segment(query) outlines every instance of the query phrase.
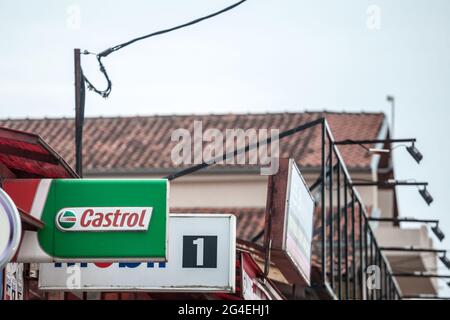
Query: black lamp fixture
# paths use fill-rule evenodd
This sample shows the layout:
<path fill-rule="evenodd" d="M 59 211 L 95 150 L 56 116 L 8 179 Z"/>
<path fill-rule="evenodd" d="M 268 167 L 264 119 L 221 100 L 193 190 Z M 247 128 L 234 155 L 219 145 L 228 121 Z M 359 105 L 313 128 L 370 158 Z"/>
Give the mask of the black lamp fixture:
<path fill-rule="evenodd" d="M 432 231 L 439 240 L 439 241 L 443 242 L 442 241 L 445 237 L 445 235 L 441 229 L 439 227 L 439 223 L 436 223 L 436 225 L 432 227 L 431 228 Z"/>
<path fill-rule="evenodd" d="M 443 252 L 445 253 L 441 256 L 439 258 L 444 265 L 449 269 L 450 269 L 450 261 L 447 257 L 446 252 Z"/>
<path fill-rule="evenodd" d="M 409 153 L 414 159 L 419 165 L 422 159 L 423 159 L 423 155 L 422 154 L 416 147 L 414 141 L 413 141 L 411 146 L 407 147 L 406 148 L 406 149 Z"/>
<path fill-rule="evenodd" d="M 333 144 L 340 145 L 358 145 L 366 149 L 370 153 L 377 154 L 388 153 L 392 151 L 388 149 L 372 148 L 367 147 L 364 145 L 371 144 L 381 144 L 404 143 L 411 143 L 411 145 L 406 147 L 407 150 L 414 160 L 419 164 L 423 158 L 422 154 L 415 145 L 416 139 L 412 138 L 406 139 L 386 139 L 364 140 L 354 140 L 350 139 L 339 141 L 337 141 Z M 396 148 L 405 145 L 399 145 L 391 150 Z"/>
<path fill-rule="evenodd" d="M 419 192 L 422 197 L 429 206 L 433 201 L 434 200 L 430 193 L 428 191 L 426 185 L 422 188 L 424 189 L 419 189 Z"/>
<path fill-rule="evenodd" d="M 419 219 L 407 217 L 400 218 L 400 217 L 395 218 L 375 217 L 368 217 L 369 221 L 386 222 L 400 223 L 404 222 L 415 223 L 419 223 L 432 224 L 431 228 L 430 228 L 437 238 L 441 241 L 445 238 L 445 235 L 439 226 L 439 220 L 433 219 Z"/>
<path fill-rule="evenodd" d="M 352 182 L 352 186 L 374 186 L 383 187 L 406 186 L 412 186 L 423 187 L 423 189 L 418 189 L 419 193 L 428 205 L 429 205 L 433 202 L 433 198 L 427 189 L 428 182 L 419 182 L 408 180 L 401 180 L 389 179 L 386 181 L 364 181 L 360 182 L 356 181 Z"/>

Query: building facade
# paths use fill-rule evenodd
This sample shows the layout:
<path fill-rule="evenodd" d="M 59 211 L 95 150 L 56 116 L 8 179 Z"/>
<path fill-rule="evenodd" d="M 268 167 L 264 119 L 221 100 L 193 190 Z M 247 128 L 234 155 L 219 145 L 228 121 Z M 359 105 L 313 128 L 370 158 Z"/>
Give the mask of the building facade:
<path fill-rule="evenodd" d="M 303 113 L 282 113 L 168 116 L 98 118 L 87 118 L 84 127 L 83 164 L 85 178 L 160 178 L 196 164 L 195 154 L 199 147 L 204 150 L 210 142 L 203 134 L 209 130 L 215 130 L 223 134 L 223 145 L 226 150 L 227 130 L 277 130 L 281 132 L 316 119 L 325 118 L 328 122 L 336 140 L 383 140 L 389 138 L 389 127 L 383 113 L 354 113 L 307 112 Z M 238 219 L 238 238 L 250 242 L 262 241 L 267 199 L 268 176 L 261 174 L 259 165 L 252 164 L 247 157 L 243 163 L 219 164 L 172 181 L 170 191 L 170 205 L 172 213 L 234 213 Z M 366 147 L 391 149 L 390 145 L 374 144 L 365 147 L 358 145 L 343 145 L 339 148 L 353 181 L 385 181 L 395 177 L 391 152 L 379 154 L 369 152 Z M 280 140 L 279 153 L 281 158 L 294 158 L 308 185 L 312 186 L 320 176 L 321 164 L 320 153 L 321 143 L 321 131 L 317 128 L 312 128 Z M 73 119 L 22 119 L 22 120 L 0 120 L 0 126 L 37 133 L 41 136 L 74 167 L 75 166 L 74 123 Z M 403 229 L 392 223 L 372 222 L 380 246 L 418 246 L 424 248 L 432 248 L 433 244 L 426 228 L 412 229 Z M 387 187 L 368 186 L 357 188 L 371 217 L 395 218 L 401 216 L 397 204 L 395 188 Z M 436 255 L 428 253 L 408 253 L 391 252 L 386 255 L 395 273 L 436 270 Z M 396 278 L 403 295 L 438 294 L 437 282 L 430 278 Z M 173 138 L 176 131 L 181 129 L 190 134 L 192 147 L 190 160 L 180 164 L 173 161 L 173 150 L 179 141 Z M 195 140 L 195 126 L 201 124 L 200 142 Z"/>

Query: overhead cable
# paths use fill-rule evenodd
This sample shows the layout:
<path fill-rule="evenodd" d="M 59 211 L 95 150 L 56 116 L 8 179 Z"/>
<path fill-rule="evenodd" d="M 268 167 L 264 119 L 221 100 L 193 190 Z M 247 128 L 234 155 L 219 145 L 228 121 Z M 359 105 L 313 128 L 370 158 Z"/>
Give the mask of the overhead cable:
<path fill-rule="evenodd" d="M 241 0 L 236 3 L 216 12 L 208 15 L 174 27 L 158 31 L 136 38 L 115 46 L 109 48 L 97 54 L 95 54 L 86 50 L 82 53 L 86 55 L 91 54 L 96 55 L 97 60 L 100 68 L 101 73 L 103 74 L 107 82 L 107 86 L 105 90 L 101 90 L 96 87 L 84 76 L 88 89 L 95 92 L 100 95 L 104 98 L 107 98 L 111 92 L 112 88 L 112 83 L 104 66 L 101 59 L 106 57 L 112 53 L 117 51 L 134 43 L 148 38 L 164 34 L 196 24 L 200 22 L 214 17 L 224 13 L 238 6 L 247 1 L 248 0 Z"/>

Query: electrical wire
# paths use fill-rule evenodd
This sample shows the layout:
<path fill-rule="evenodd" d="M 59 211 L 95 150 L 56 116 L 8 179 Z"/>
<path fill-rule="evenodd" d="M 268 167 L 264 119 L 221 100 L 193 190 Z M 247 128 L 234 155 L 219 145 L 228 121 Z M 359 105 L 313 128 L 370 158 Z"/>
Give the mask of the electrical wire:
<path fill-rule="evenodd" d="M 406 147 L 405 148 L 409 146 L 405 144 L 400 144 L 398 145 L 394 147 L 393 147 L 391 151 L 393 151 L 398 148 L 402 147 Z"/>
<path fill-rule="evenodd" d="M 83 75 L 83 78 L 87 85 L 88 90 L 93 91 L 98 94 L 102 96 L 103 98 L 107 98 L 111 92 L 112 88 L 112 83 L 106 70 L 106 69 L 103 64 L 99 55 L 96 55 L 100 70 L 104 76 L 107 82 L 107 88 L 104 90 L 100 90 L 95 87 L 88 79 L 87 77 Z M 82 54 L 94 54 L 85 50 Z"/>
<path fill-rule="evenodd" d="M 107 89 L 101 90 L 96 87 L 88 80 L 86 76 L 83 76 L 87 84 L 88 89 L 100 95 L 104 98 L 106 98 L 110 95 L 112 88 L 112 83 L 106 70 L 103 64 L 101 59 L 106 57 L 112 53 L 117 51 L 130 45 L 134 43 L 151 37 L 161 35 L 167 33 L 193 25 L 203 21 L 214 17 L 224 13 L 238 6 L 247 1 L 248 0 L 241 0 L 221 10 L 180 25 L 171 28 L 165 29 L 158 31 L 136 38 L 115 46 L 109 48 L 97 54 L 88 51 L 86 50 L 82 53 L 86 55 L 92 54 L 96 56 L 99 66 L 101 72 L 104 76 L 107 83 Z"/>

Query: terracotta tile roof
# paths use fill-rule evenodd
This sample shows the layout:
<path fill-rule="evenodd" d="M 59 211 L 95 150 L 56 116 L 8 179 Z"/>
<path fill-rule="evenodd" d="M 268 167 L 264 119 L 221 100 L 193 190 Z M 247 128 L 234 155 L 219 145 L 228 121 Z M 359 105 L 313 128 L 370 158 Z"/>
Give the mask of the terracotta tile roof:
<path fill-rule="evenodd" d="M 282 131 L 322 117 L 326 117 L 336 139 L 374 139 L 378 137 L 385 117 L 382 113 L 351 113 L 306 112 L 302 113 L 277 113 L 169 116 L 122 117 L 106 118 L 87 118 L 84 127 L 84 169 L 88 171 L 130 171 L 151 169 L 158 170 L 175 168 L 170 159 L 171 151 L 176 142 L 171 142 L 171 134 L 174 129 L 184 128 L 193 133 L 193 120 L 200 120 L 203 124 L 203 129 L 216 128 L 223 132 L 227 129 L 278 129 Z M 0 121 L 0 126 L 36 133 L 44 139 L 73 166 L 75 162 L 74 147 L 74 119 L 8 119 Z M 317 127 L 284 139 L 280 145 L 281 157 L 294 157 L 302 167 L 318 167 L 320 163 L 320 129 Z M 371 158 L 363 148 L 342 145 L 340 149 L 349 168 L 369 168 Z"/>

